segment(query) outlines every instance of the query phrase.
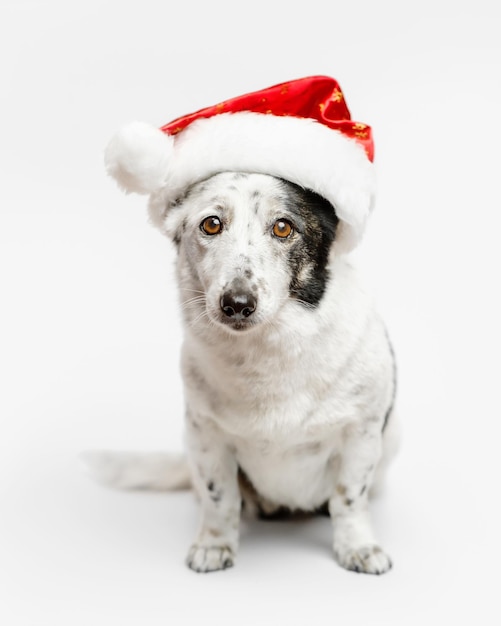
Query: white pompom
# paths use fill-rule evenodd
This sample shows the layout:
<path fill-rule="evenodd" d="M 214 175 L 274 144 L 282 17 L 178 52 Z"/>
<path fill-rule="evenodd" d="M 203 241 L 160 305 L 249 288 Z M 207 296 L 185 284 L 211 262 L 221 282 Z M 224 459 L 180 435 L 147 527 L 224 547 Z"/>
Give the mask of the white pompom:
<path fill-rule="evenodd" d="M 167 173 L 169 160 L 172 156 L 174 142 L 173 138 L 154 126 L 140 122 L 133 122 L 119 130 L 109 143 L 105 151 L 105 163 L 108 174 L 114 178 L 122 189 L 128 192 L 135 192 L 141 194 L 150 194 L 160 189 L 164 184 Z"/>

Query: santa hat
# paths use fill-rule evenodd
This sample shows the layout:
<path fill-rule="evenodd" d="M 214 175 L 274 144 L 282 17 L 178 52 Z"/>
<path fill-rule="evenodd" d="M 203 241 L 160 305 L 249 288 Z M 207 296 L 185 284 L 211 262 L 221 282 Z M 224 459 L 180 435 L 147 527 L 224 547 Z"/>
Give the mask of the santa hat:
<path fill-rule="evenodd" d="M 279 84 L 263 90 L 234 98 L 177 119 L 160 128 L 137 122 L 125 126 L 112 138 L 105 151 L 105 161 L 108 172 L 125 191 L 150 195 L 150 212 L 156 225 L 162 226 L 165 209 L 191 185 L 222 171 L 262 173 L 279 177 L 316 192 L 332 204 L 341 223 L 341 231 L 346 248 L 352 249 L 360 239 L 373 204 L 375 185 L 372 132 L 368 125 L 352 121 L 342 92 L 337 81 L 329 77 L 314 76 Z"/>

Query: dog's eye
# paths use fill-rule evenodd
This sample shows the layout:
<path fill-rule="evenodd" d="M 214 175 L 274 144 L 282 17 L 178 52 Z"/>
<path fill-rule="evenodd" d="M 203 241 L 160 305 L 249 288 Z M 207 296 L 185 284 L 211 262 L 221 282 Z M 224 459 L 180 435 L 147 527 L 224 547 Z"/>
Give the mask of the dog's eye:
<path fill-rule="evenodd" d="M 222 230 L 223 226 L 221 220 L 216 216 L 210 216 L 203 220 L 203 221 L 200 225 L 201 230 L 208 235 L 214 235 L 219 234 Z"/>
<path fill-rule="evenodd" d="M 274 236 L 284 239 L 290 237 L 293 232 L 293 228 L 291 223 L 284 219 L 279 219 L 274 223 L 272 231 Z"/>

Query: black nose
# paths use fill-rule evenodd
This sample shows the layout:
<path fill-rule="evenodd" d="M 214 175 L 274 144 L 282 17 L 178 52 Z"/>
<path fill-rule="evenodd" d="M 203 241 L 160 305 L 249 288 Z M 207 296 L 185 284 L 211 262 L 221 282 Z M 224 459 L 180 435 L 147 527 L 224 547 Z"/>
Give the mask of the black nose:
<path fill-rule="evenodd" d="M 225 315 L 237 320 L 240 319 L 247 318 L 253 314 L 256 309 L 257 303 L 256 298 L 250 294 L 244 293 L 238 293 L 230 291 L 224 293 L 220 301 L 220 306 Z"/>

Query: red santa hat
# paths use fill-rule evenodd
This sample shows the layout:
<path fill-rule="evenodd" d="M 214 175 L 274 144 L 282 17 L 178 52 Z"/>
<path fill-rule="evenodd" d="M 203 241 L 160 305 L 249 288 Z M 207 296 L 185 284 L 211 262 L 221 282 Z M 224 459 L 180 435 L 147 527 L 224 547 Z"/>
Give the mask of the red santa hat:
<path fill-rule="evenodd" d="M 177 119 L 160 128 L 139 122 L 134 122 L 124 127 L 112 138 L 105 151 L 106 170 L 125 191 L 150 195 L 150 213 L 155 224 L 161 227 L 167 206 L 193 184 L 222 171 L 263 173 L 283 178 L 318 193 L 332 204 L 341 223 L 345 247 L 351 249 L 358 243 L 373 205 L 375 186 L 372 133 L 368 125 L 352 121 L 339 84 L 332 77 L 314 76 L 283 83 L 228 100 Z"/>

